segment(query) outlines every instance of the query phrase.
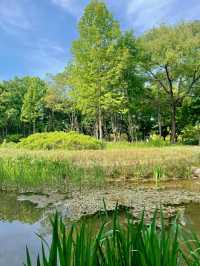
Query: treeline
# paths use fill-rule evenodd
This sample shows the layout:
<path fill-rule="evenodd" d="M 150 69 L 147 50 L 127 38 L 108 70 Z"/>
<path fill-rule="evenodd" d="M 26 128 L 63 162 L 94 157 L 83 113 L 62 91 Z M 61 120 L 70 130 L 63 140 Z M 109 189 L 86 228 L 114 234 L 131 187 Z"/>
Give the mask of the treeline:
<path fill-rule="evenodd" d="M 111 140 L 126 139 L 130 141 L 145 139 L 153 132 L 165 137 L 169 134 L 173 144 L 181 134 L 191 135 L 192 141 L 197 142 L 200 135 L 200 21 L 187 22 L 172 26 L 162 25 L 149 31 L 138 37 L 131 32 L 122 32 L 118 21 L 115 20 L 102 1 L 92 0 L 86 8 L 78 24 L 79 38 L 72 45 L 72 59 L 63 72 L 53 76 L 48 76 L 44 81 L 37 77 L 30 77 L 18 78 L 0 83 L 0 133 L 2 139 L 10 137 L 17 140 L 18 136 L 26 136 L 34 132 L 57 131 L 63 130 L 68 131 L 72 130 L 95 136 L 99 139 L 105 138 Z"/>

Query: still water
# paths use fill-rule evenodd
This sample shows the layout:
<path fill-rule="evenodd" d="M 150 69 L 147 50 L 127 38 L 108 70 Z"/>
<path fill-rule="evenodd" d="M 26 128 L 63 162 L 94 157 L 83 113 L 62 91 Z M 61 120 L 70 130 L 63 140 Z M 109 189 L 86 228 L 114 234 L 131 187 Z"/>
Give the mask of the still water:
<path fill-rule="evenodd" d="M 26 256 L 25 251 L 26 246 L 28 246 L 32 257 L 36 258 L 36 256 L 40 250 L 41 244 L 36 233 L 39 234 L 48 241 L 50 238 L 50 227 L 48 221 L 49 220 L 45 213 L 45 210 L 38 209 L 32 204 L 28 202 L 21 202 L 17 201 L 17 194 L 8 193 L 2 193 L 1 191 L 0 196 L 0 266 L 21 266 L 25 260 Z M 191 204 L 186 206 L 185 215 L 185 220 L 188 225 L 196 230 L 200 235 L 200 204 Z M 97 221 L 95 217 L 94 222 L 95 224 Z"/>
<path fill-rule="evenodd" d="M 48 234 L 49 227 L 45 225 L 44 215 L 44 211 L 36 208 L 31 204 L 27 202 L 18 202 L 16 194 L 0 193 L 0 266 L 21 266 L 25 260 L 25 252 L 26 244 L 30 249 L 30 253 L 35 257 L 40 248 L 40 241 L 35 233 L 40 233 L 43 237 L 48 238 L 49 232 Z"/>

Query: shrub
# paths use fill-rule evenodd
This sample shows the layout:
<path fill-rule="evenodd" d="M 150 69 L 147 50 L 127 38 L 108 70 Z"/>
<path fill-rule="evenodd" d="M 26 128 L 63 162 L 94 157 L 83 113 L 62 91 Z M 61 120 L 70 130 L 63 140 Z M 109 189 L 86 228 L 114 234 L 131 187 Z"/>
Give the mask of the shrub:
<path fill-rule="evenodd" d="M 170 141 L 168 139 L 164 140 L 164 138 L 159 136 L 159 135 L 154 134 L 152 135 L 151 136 L 149 142 L 150 145 L 157 147 L 166 146 L 170 144 Z"/>
<path fill-rule="evenodd" d="M 22 148 L 35 149 L 43 149 L 47 150 L 56 149 L 80 150 L 94 149 L 102 149 L 105 145 L 100 141 L 91 136 L 80 134 L 76 132 L 67 132 L 69 133 L 61 132 L 50 132 L 48 133 L 38 133 L 31 135 L 26 138 L 22 139 L 18 145 L 17 146 Z"/>
<path fill-rule="evenodd" d="M 7 135 L 5 139 L 4 139 L 7 143 L 11 142 L 16 143 L 18 143 L 23 136 L 20 134 L 11 134 Z"/>
<path fill-rule="evenodd" d="M 184 144 L 193 145 L 197 145 L 199 144 L 200 146 L 200 124 L 195 125 L 197 126 L 188 125 L 190 126 L 185 127 L 183 131 L 182 132 L 182 139 Z"/>

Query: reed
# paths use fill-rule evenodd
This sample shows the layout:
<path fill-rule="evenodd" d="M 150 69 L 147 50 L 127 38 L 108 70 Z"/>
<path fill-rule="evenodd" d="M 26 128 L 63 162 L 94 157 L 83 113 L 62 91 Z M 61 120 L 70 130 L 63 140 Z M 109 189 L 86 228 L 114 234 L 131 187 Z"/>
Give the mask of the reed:
<path fill-rule="evenodd" d="M 183 243 L 183 233 L 179 224 L 175 220 L 167 229 L 161 212 L 159 223 L 160 225 L 158 228 L 157 215 L 157 210 L 153 219 L 149 225 L 145 224 L 144 219 L 144 212 L 139 221 L 136 222 L 133 218 L 127 215 L 126 222 L 120 222 L 118 208 L 116 207 L 111 224 L 105 220 L 96 232 L 92 231 L 85 221 L 80 225 L 75 224 L 67 228 L 57 213 L 52 223 L 52 240 L 48 252 L 45 252 L 45 244 L 42 240 L 42 255 L 38 255 L 37 262 L 37 266 L 43 265 L 46 266 L 72 266 L 70 265 L 83 266 L 87 265 L 90 266 L 102 265 L 117 266 L 163 266 L 200 265 L 199 261 L 199 257 L 200 242 L 195 234 L 190 238 L 185 238 L 188 240 Z M 32 259 L 30 256 L 28 248 L 26 248 L 27 259 L 26 266 L 32 266 Z M 194 240 L 194 245 L 189 244 Z"/>

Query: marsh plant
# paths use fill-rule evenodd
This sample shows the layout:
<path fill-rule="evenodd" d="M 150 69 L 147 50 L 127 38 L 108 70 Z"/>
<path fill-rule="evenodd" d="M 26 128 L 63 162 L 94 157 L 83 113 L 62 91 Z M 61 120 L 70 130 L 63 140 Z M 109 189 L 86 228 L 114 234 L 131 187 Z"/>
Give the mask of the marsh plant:
<path fill-rule="evenodd" d="M 160 187 L 159 186 L 160 181 L 165 177 L 165 172 L 163 166 L 159 165 L 156 165 L 153 169 L 153 177 L 155 181 L 156 188 Z"/>
<path fill-rule="evenodd" d="M 111 220 L 104 220 L 100 226 L 96 231 L 92 231 L 91 226 L 84 220 L 81 225 L 74 224 L 68 228 L 64 224 L 62 219 L 56 214 L 54 220 L 51 221 L 52 225 L 52 240 L 47 252 L 45 241 L 42 240 L 41 254 L 37 258 L 37 266 L 43 265 L 44 266 L 69 266 L 73 265 L 80 266 L 94 266 L 98 265 L 121 266 L 170 266 L 193 265 L 197 266 L 200 265 L 200 254 L 199 250 L 200 246 L 200 241 L 196 235 L 186 235 L 176 220 L 167 228 L 164 222 L 164 219 L 161 212 L 159 223 L 159 228 L 157 221 L 157 211 L 155 212 L 154 217 L 150 224 L 145 224 L 143 212 L 140 220 L 135 220 L 127 214 L 126 220 L 122 222 L 117 207 Z M 28 248 L 26 248 L 27 260 L 25 266 L 33 266 L 32 260 Z"/>
<path fill-rule="evenodd" d="M 0 185 L 2 190 L 30 190 L 41 190 L 46 189 L 51 190 L 60 189 L 67 192 L 71 183 L 77 186 L 81 189 L 82 186 L 100 186 L 104 182 L 104 178 L 105 174 L 103 168 L 99 167 L 98 165 L 94 164 L 89 167 L 78 166 L 72 162 L 64 160 L 52 160 L 41 158 L 32 157 L 26 156 L 15 158 L 0 158 Z"/>

